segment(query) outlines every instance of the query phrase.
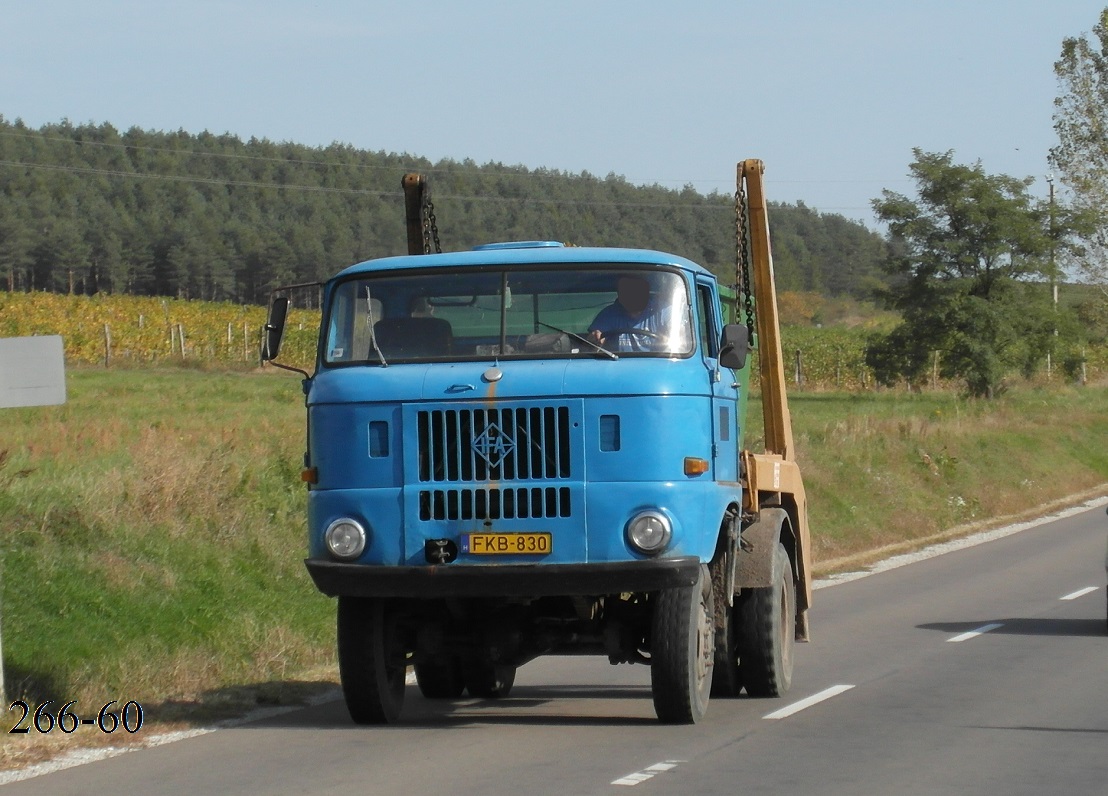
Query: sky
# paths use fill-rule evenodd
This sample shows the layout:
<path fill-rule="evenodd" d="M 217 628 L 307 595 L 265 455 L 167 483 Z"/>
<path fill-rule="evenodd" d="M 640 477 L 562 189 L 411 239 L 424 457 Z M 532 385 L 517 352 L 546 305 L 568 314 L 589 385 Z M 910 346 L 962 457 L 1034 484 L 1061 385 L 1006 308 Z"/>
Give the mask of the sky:
<path fill-rule="evenodd" d="M 1108 0 L 551 0 L 425 0 L 421 2 L 253 0 L 3 0 L 0 11 L 0 117 L 36 128 L 63 120 L 149 130 L 223 133 L 317 146 L 340 142 L 357 148 L 426 157 L 621 176 L 633 183 L 733 193 L 736 162 L 749 157 L 764 160 L 766 198 L 845 216 L 877 229 L 871 203 L 886 190 L 915 195 L 909 169 L 914 149 L 953 153 L 955 163 L 980 164 L 987 173 L 1036 178 L 1030 192 L 1045 198 L 1058 83 L 1052 69 L 1065 38 L 1091 32 Z"/>

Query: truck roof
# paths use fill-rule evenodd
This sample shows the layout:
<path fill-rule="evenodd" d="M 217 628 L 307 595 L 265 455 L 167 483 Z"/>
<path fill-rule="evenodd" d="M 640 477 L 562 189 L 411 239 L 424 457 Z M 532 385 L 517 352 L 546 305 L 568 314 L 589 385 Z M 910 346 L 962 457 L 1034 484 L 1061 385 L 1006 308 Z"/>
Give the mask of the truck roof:
<path fill-rule="evenodd" d="M 512 265 L 591 264 L 623 264 L 653 266 L 672 266 L 698 274 L 712 276 L 711 272 L 696 263 L 678 255 L 647 249 L 566 246 L 560 243 L 545 241 L 524 241 L 488 244 L 471 250 L 445 253 L 395 256 L 372 259 L 345 268 L 336 277 L 342 277 L 371 272 L 417 268 L 421 269 L 451 267 Z"/>

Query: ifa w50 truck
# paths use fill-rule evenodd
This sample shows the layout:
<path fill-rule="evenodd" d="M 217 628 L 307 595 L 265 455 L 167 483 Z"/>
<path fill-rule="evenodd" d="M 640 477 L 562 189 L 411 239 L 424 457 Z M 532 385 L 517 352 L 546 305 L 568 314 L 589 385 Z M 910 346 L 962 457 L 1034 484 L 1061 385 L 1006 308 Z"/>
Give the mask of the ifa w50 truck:
<path fill-rule="evenodd" d="M 680 256 L 650 250 L 578 247 L 539 241 L 492 244 L 457 253 L 429 252 L 438 236 L 426 181 L 420 174 L 404 176 L 410 254 L 353 264 L 322 285 L 322 323 L 313 375 L 303 371 L 307 410 L 308 570 L 319 591 L 337 598 L 337 645 L 342 689 L 351 718 L 358 724 L 392 723 L 401 716 L 408 670 L 429 699 L 506 698 L 520 666 L 542 655 L 598 655 L 612 663 L 648 664 L 655 714 L 666 723 L 697 723 L 712 696 L 780 696 L 791 684 L 794 642 L 807 639 L 811 584 L 806 501 L 792 442 L 760 160 L 740 162 L 736 195 L 737 275 L 735 287 L 723 287 L 709 270 Z M 766 451 L 750 452 L 743 445 L 751 350 L 759 352 Z M 261 358 L 273 362 L 278 355 L 290 299 L 278 290 L 271 307 Z"/>

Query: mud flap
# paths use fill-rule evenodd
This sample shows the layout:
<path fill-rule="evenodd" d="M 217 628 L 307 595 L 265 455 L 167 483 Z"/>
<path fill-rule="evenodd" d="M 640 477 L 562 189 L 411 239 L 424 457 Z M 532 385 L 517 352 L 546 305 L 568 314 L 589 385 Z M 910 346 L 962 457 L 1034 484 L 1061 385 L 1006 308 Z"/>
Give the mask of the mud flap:
<path fill-rule="evenodd" d="M 785 510 L 777 508 L 766 508 L 761 510 L 756 521 L 742 530 L 742 544 L 737 557 L 737 571 L 735 583 L 735 590 L 750 588 L 765 588 L 773 585 L 773 559 L 778 544 L 783 541 L 781 537 L 781 529 L 788 521 L 788 516 Z"/>

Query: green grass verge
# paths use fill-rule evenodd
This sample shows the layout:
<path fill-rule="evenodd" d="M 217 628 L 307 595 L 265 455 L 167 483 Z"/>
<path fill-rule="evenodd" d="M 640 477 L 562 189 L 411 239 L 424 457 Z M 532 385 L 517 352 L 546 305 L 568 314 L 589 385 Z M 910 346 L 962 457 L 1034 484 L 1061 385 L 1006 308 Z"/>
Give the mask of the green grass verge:
<path fill-rule="evenodd" d="M 177 698 L 217 702 L 220 690 L 246 682 L 287 680 L 291 674 L 332 660 L 333 606 L 313 588 L 303 566 L 304 492 L 298 477 L 303 447 L 303 409 L 298 380 L 277 374 L 207 373 L 198 371 L 78 370 L 68 374 L 68 401 L 64 406 L 6 411 L 0 433 L 0 524 L 3 547 L 2 640 L 8 698 L 79 700 L 85 710 L 115 699 L 140 701 L 150 716 L 173 714 L 165 700 Z"/>

